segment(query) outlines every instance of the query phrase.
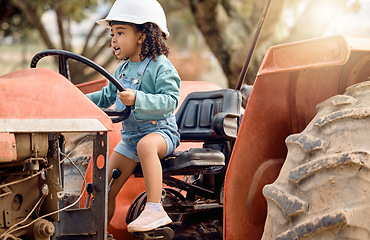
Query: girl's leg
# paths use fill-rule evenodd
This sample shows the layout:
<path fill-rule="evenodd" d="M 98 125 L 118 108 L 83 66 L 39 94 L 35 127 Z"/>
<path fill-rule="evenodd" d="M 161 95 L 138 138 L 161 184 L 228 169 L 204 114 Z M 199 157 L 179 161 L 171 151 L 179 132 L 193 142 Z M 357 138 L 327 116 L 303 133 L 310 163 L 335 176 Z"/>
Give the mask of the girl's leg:
<path fill-rule="evenodd" d="M 160 158 L 164 157 L 167 147 L 165 139 L 159 133 L 150 133 L 140 140 L 137 146 L 138 157 L 139 157 L 144 177 L 147 193 L 147 203 L 143 211 L 136 220 L 130 223 L 127 227 L 129 232 L 148 231 L 171 223 L 172 221 L 163 208 L 161 204 L 162 182 L 162 169 L 160 161 Z"/>
<path fill-rule="evenodd" d="M 140 140 L 137 146 L 138 157 L 139 157 L 144 177 L 145 184 L 147 193 L 147 202 L 157 203 L 161 203 L 162 183 L 162 169 L 160 159 L 164 157 L 166 152 L 167 146 L 165 139 L 161 135 L 157 133 L 150 133 L 144 137 Z"/>
<path fill-rule="evenodd" d="M 108 169 L 108 184 L 111 180 L 111 174 L 113 169 L 117 169 L 121 171 L 121 174 L 119 178 L 115 180 L 115 181 L 109 193 L 108 198 L 108 226 L 113 216 L 115 209 L 116 205 L 116 201 L 115 199 L 118 193 L 124 184 L 130 176 L 134 170 L 137 164 L 138 163 L 114 151 L 113 152 L 109 160 Z"/>

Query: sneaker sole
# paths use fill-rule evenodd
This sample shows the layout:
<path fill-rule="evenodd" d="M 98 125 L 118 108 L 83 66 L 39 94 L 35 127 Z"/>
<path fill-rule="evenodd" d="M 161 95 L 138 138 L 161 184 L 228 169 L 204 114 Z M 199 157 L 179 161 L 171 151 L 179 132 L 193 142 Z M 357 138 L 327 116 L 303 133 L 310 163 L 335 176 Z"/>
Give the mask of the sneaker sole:
<path fill-rule="evenodd" d="M 168 224 L 172 222 L 172 220 L 167 216 L 164 217 L 159 219 L 150 224 L 143 226 L 127 226 L 127 231 L 130 232 L 143 232 L 153 230 L 159 227 L 161 227 Z"/>

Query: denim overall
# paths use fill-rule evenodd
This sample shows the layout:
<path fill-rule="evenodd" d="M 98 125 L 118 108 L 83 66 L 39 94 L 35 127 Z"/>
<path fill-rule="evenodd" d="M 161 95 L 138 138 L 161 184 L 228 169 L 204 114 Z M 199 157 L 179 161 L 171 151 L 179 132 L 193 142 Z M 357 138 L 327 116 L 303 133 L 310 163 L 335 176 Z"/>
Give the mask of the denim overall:
<path fill-rule="evenodd" d="M 155 132 L 161 135 L 165 139 L 167 146 L 166 155 L 173 153 L 175 149 L 180 143 L 180 137 L 177 128 L 176 120 L 174 114 L 166 118 L 158 120 L 139 120 L 134 117 L 133 105 L 131 112 L 127 119 L 122 122 L 122 127 L 121 133 L 122 139 L 115 148 L 114 150 L 119 153 L 139 163 L 139 160 L 136 147 L 141 138 L 150 133 Z M 128 77 L 121 74 L 119 81 L 123 86 L 125 88 L 129 88 L 133 90 L 138 90 L 140 86 L 142 77 L 146 68 L 151 60 L 151 57 L 147 57 L 141 64 L 138 69 L 135 78 Z M 116 109 L 121 110 L 125 109 L 125 105 L 120 101 L 117 93 L 116 104 Z M 122 71 L 123 72 L 129 62 L 125 62 Z"/>

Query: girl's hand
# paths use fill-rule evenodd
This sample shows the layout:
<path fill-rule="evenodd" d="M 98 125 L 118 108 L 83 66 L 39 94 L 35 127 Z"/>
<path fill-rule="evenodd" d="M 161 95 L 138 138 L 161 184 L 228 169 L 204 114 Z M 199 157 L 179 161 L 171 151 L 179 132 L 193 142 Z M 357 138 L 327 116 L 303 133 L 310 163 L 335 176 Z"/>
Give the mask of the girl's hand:
<path fill-rule="evenodd" d="M 134 91 L 131 89 L 126 89 L 125 91 L 119 92 L 118 91 L 118 96 L 121 102 L 127 106 L 131 106 L 135 104 L 136 97 Z"/>

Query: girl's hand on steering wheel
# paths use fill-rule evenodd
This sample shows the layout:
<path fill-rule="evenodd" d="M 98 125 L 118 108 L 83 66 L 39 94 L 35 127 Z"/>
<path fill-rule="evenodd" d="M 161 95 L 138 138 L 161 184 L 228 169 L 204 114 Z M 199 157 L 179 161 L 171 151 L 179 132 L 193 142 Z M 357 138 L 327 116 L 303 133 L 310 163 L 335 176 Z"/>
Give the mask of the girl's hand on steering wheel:
<path fill-rule="evenodd" d="M 133 90 L 131 89 L 125 89 L 125 91 L 118 92 L 118 96 L 121 102 L 127 106 L 131 106 L 135 104 L 136 96 Z"/>

